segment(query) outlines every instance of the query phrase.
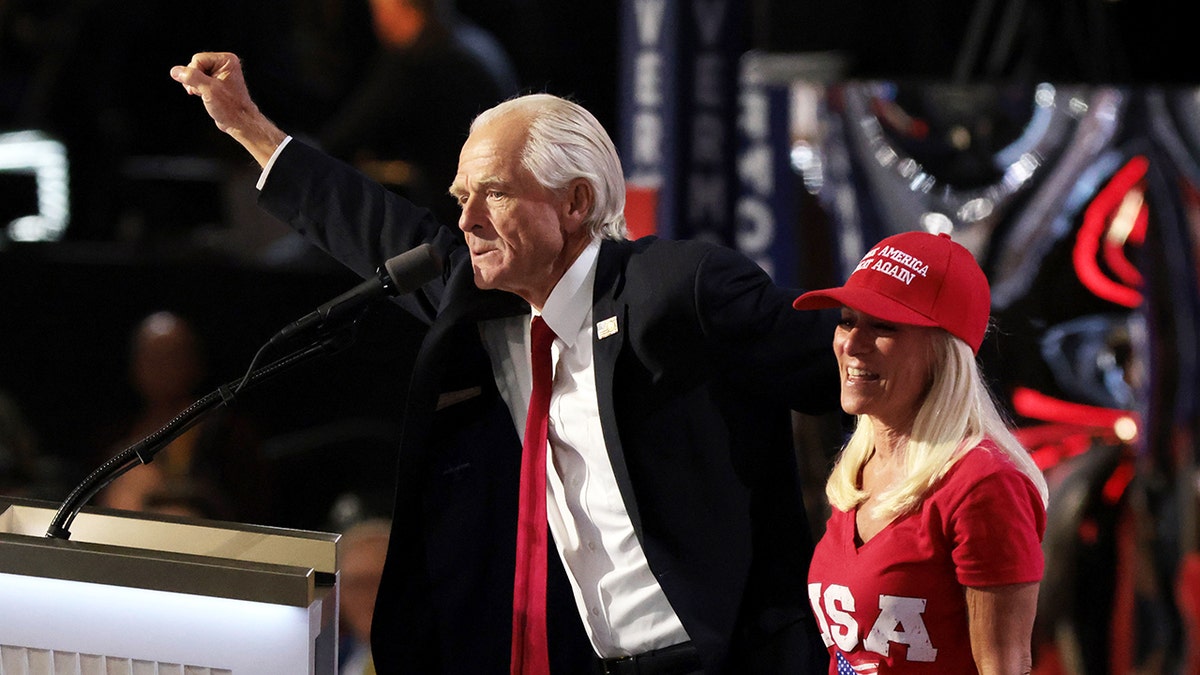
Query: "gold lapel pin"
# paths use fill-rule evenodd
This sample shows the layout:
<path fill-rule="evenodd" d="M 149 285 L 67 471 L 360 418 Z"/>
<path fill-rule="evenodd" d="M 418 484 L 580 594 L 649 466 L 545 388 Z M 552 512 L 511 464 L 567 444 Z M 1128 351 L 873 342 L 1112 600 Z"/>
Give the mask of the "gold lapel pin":
<path fill-rule="evenodd" d="M 598 339 L 603 339 L 617 333 L 618 329 L 617 317 L 613 316 L 596 323 L 596 328 Z"/>

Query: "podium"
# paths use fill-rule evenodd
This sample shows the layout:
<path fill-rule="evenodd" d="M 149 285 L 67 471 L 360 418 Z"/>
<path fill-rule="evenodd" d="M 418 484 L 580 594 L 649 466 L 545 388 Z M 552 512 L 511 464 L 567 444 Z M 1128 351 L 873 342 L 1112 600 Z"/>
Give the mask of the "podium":
<path fill-rule="evenodd" d="M 332 675 L 337 671 L 338 535 L 103 509 L 84 509 L 75 517 L 70 540 L 44 537 L 58 505 L 0 496 L 0 675 Z"/>

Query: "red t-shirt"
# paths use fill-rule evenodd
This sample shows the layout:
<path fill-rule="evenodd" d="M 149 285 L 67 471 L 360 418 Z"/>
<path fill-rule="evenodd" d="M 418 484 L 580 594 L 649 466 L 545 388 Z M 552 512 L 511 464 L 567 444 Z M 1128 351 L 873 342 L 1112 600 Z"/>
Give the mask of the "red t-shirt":
<path fill-rule="evenodd" d="M 1045 509 L 1037 489 L 994 445 L 985 442 L 961 458 L 916 511 L 894 520 L 863 546 L 856 546 L 855 512 L 832 511 L 825 533 L 815 549 L 808 577 L 809 597 L 831 655 L 830 675 L 862 673 L 976 673 L 970 645 L 964 586 L 980 587 L 1040 581 L 1044 563 L 1040 543 L 1045 531 Z"/>

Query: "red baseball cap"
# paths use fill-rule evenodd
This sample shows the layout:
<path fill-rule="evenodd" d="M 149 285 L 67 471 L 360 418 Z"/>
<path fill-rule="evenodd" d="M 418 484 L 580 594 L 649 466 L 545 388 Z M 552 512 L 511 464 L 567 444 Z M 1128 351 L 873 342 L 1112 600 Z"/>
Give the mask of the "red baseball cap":
<path fill-rule="evenodd" d="M 948 234 L 933 235 L 925 232 L 915 231 L 889 236 L 867 252 L 843 286 L 804 293 L 794 301 L 794 308 L 804 310 L 846 306 L 890 322 L 922 326 L 937 326 L 960 338 L 977 354 L 987 329 L 990 311 L 990 290 L 986 277 L 970 251 L 952 240 Z"/>

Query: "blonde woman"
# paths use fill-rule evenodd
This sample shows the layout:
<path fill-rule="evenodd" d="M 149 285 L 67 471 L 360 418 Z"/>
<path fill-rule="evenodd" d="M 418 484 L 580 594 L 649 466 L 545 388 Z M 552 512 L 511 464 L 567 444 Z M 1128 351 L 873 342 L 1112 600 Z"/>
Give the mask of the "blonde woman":
<path fill-rule="evenodd" d="M 910 232 L 888 237 L 867 253 L 843 287 L 805 293 L 794 302 L 797 309 L 842 307 L 842 318 L 832 342 L 840 370 L 842 408 L 858 418 L 856 428 L 840 455 L 826 486 L 833 511 L 808 571 L 808 595 L 832 658 L 829 673 L 1030 673 L 1032 665 L 1031 637 L 1043 564 L 1040 542 L 1044 532 L 1047 489 L 1044 477 L 1008 429 L 981 375 L 975 359 L 989 322 L 990 293 L 986 279 L 970 252 L 944 235 Z"/>

